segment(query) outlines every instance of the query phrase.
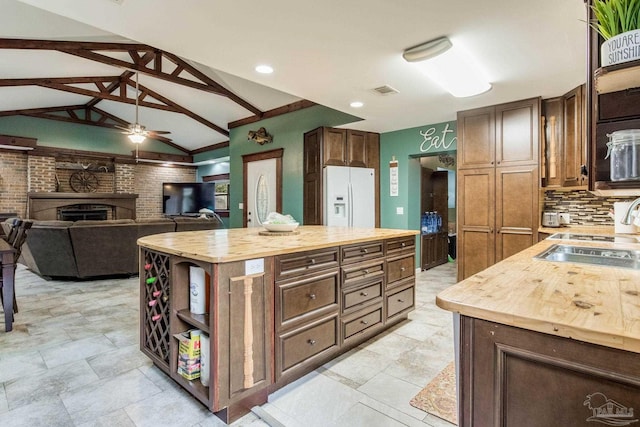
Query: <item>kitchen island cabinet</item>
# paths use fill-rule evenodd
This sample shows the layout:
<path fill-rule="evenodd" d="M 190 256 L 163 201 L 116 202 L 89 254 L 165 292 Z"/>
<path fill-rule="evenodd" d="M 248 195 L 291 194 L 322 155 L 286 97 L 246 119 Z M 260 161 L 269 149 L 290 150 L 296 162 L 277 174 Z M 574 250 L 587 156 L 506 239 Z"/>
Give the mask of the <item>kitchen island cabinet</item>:
<path fill-rule="evenodd" d="M 414 308 L 415 264 L 415 231 L 314 226 L 301 226 L 295 234 L 283 236 L 261 235 L 259 229 L 209 230 L 151 235 L 140 239 L 140 348 L 159 368 L 227 423 L 249 412 L 252 407 L 266 402 L 269 393 L 296 379 L 403 319 Z M 199 349 L 211 366 L 207 383 L 199 378 L 189 380 L 178 373 L 179 343 L 178 336 L 194 328 L 209 336 L 209 344 Z M 205 273 L 209 308 L 206 314 L 192 314 L 189 308 L 190 281 L 189 272 L 192 266 L 201 267 Z"/>
<path fill-rule="evenodd" d="M 605 425 L 631 425 L 640 421 L 640 414 L 634 413 L 640 406 L 640 276 L 640 270 L 541 260 L 533 258 L 555 243 L 622 249 L 640 249 L 639 244 L 551 240 L 547 239 L 441 292 L 437 297 L 437 306 L 460 314 L 459 359 L 459 418 L 461 426 L 584 426 L 596 421 Z"/>

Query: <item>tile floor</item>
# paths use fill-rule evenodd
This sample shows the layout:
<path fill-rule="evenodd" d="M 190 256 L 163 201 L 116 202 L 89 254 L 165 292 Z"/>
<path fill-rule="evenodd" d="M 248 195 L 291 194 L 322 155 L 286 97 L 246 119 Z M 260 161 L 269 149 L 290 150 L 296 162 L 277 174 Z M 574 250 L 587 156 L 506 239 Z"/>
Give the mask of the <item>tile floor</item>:
<path fill-rule="evenodd" d="M 138 349 L 138 278 L 93 281 L 46 281 L 19 264 L 16 276 L 19 311 L 12 332 L 4 333 L 3 315 L 0 320 L 0 427 L 36 426 L 193 426 L 204 427 L 225 425 L 153 365 Z M 233 426 L 385 426 L 414 426 L 451 427 L 449 423 L 409 405 L 411 398 L 453 359 L 452 315 L 434 306 L 435 294 L 455 282 L 455 264 L 449 263 L 418 274 L 416 293 L 416 310 L 410 314 L 409 319 L 270 395 L 268 403 L 235 422 Z"/>

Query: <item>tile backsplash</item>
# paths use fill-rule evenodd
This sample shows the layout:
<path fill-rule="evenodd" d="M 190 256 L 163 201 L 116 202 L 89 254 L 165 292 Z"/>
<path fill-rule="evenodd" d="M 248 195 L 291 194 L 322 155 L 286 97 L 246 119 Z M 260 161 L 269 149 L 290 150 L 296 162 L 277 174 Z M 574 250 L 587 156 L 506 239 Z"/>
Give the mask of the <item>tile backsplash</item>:
<path fill-rule="evenodd" d="M 544 211 L 553 211 L 570 214 L 570 224 L 575 225 L 614 225 L 613 218 L 609 216 L 609 212 L 613 212 L 613 202 L 633 201 L 636 197 L 604 197 L 596 196 L 584 190 L 570 191 L 562 191 L 546 190 L 544 200 Z"/>

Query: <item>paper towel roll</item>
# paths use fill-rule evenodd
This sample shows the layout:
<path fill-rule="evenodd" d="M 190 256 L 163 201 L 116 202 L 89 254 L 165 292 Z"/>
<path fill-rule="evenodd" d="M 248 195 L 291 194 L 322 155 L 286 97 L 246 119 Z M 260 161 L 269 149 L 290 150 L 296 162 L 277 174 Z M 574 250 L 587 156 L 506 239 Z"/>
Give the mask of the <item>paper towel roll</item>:
<path fill-rule="evenodd" d="M 616 234 L 622 234 L 637 233 L 637 228 L 633 224 L 627 225 L 620 223 L 624 219 L 631 202 L 614 202 L 614 218 L 615 224 L 614 228 Z"/>
<path fill-rule="evenodd" d="M 202 385 L 206 387 L 209 386 L 210 366 L 209 359 L 210 355 L 209 342 L 209 336 L 205 334 L 201 334 L 200 339 L 201 351 L 200 362 L 201 374 L 200 378 Z"/>
<path fill-rule="evenodd" d="M 204 269 L 196 266 L 190 266 L 189 276 L 190 284 L 190 311 L 194 314 L 206 314 L 206 286 L 205 273 Z"/>

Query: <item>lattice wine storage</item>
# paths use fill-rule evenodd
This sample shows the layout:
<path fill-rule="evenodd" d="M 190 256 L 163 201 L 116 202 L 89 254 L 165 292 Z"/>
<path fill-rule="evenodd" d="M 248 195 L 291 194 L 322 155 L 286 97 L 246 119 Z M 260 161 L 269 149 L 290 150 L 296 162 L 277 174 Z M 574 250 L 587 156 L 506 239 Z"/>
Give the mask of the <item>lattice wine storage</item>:
<path fill-rule="evenodd" d="M 170 338 L 170 330 L 169 323 L 170 313 L 169 256 L 143 249 L 142 257 L 144 276 L 140 279 L 141 321 L 141 350 L 157 362 L 159 366 L 164 368 L 167 373 L 169 372 L 169 363 L 170 351 L 169 346 Z"/>

